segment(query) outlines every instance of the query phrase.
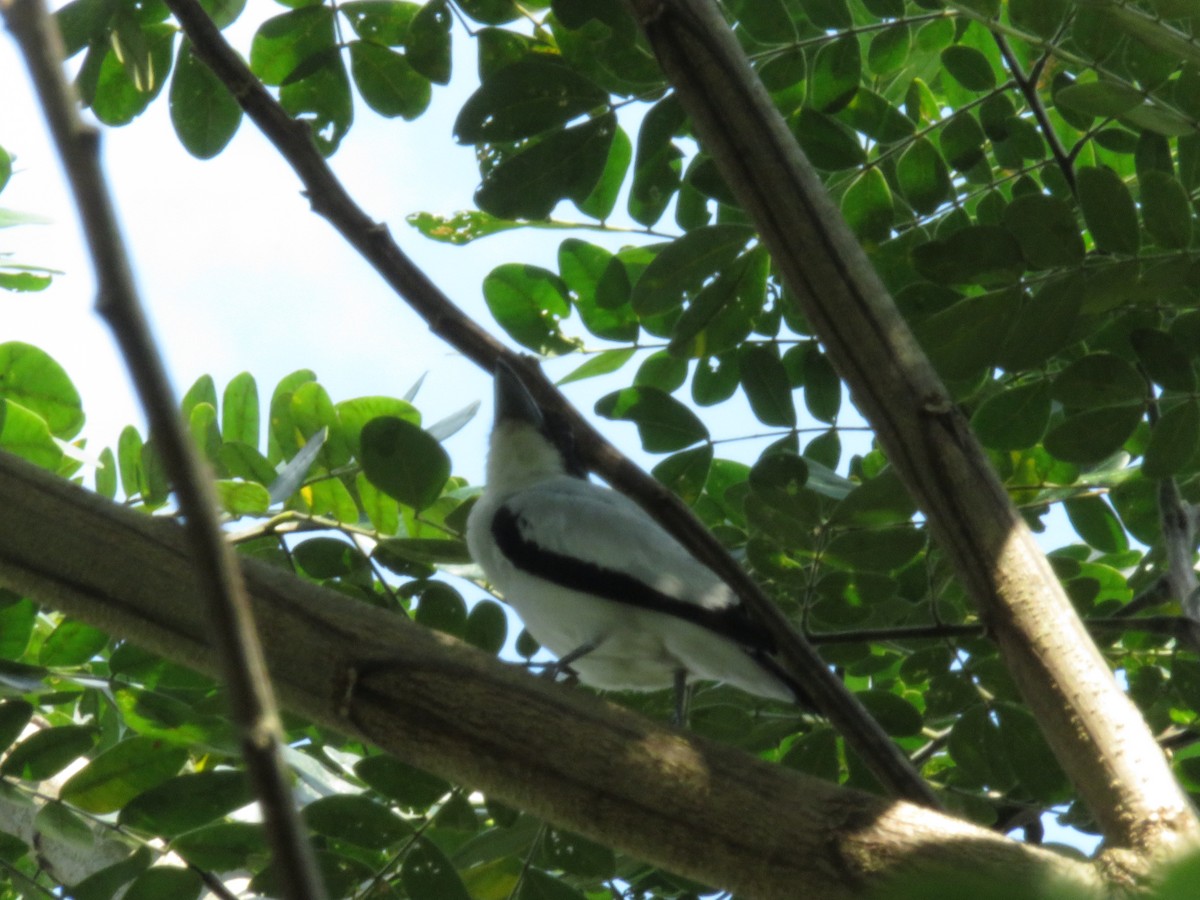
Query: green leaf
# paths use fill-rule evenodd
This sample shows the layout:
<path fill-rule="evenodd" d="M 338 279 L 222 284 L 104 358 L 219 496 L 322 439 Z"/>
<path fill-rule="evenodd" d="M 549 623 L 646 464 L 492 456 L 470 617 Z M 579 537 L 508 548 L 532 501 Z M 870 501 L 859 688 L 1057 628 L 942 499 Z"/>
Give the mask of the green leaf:
<path fill-rule="evenodd" d="M 1044 441 L 1044 448 L 1055 457 L 1066 462 L 1085 464 L 1100 462 L 1110 456 L 1122 447 L 1142 419 L 1143 409 L 1141 404 L 1121 405 L 1089 410 L 1070 416 L 1050 430 Z"/>
<path fill-rule="evenodd" d="M 810 77 L 811 92 L 810 99 L 811 106 L 819 112 L 834 114 L 849 102 L 859 88 L 862 64 L 860 44 L 857 37 L 851 34 L 843 36 L 821 46 L 815 56 Z"/>
<path fill-rule="evenodd" d="M 1135 205 L 1129 190 L 1121 178 L 1109 168 L 1082 167 L 1077 170 L 1078 199 L 1087 225 L 1097 249 L 1106 252 L 1129 254 L 1137 254 L 1140 244 L 1140 233 Z"/>
<path fill-rule="evenodd" d="M 841 382 L 826 355 L 815 346 L 810 346 L 803 360 L 804 397 L 807 410 L 817 419 L 831 424 L 835 422 L 840 408 L 842 389 Z"/>
<path fill-rule="evenodd" d="M 567 198 L 581 204 L 589 197 L 603 174 L 617 128 L 615 116 L 609 114 L 554 133 L 514 155 L 505 158 L 495 167 L 488 170 L 475 196 L 476 203 L 482 210 L 498 217 L 513 219 L 521 218 L 536 219 L 548 217 L 560 200 Z"/>
<path fill-rule="evenodd" d="M 253 448 L 258 448 L 260 437 L 260 422 L 259 399 L 255 379 L 249 372 L 242 372 L 229 381 L 224 392 L 222 400 L 222 420 L 221 431 L 225 442 L 239 442 Z"/>
<path fill-rule="evenodd" d="M 741 383 L 754 414 L 762 424 L 791 428 L 796 426 L 797 419 L 790 381 L 779 356 L 778 346 L 772 345 L 750 344 L 742 347 L 739 360 Z"/>
<path fill-rule="evenodd" d="M 589 331 L 604 339 L 624 342 L 633 341 L 637 336 L 639 327 L 629 303 L 631 289 L 627 270 L 621 260 L 604 248 L 571 237 L 559 246 L 558 263 L 562 278 L 572 295 L 575 306 Z M 590 364 L 585 362 L 580 371 Z"/>
<path fill-rule="evenodd" d="M 1169 174 L 1159 171 L 1148 171 L 1140 179 L 1140 194 L 1142 214 L 1146 229 L 1160 246 L 1169 249 L 1183 250 L 1190 246 L 1193 232 L 1193 212 L 1188 194 L 1179 181 Z"/>
<path fill-rule="evenodd" d="M 527 57 L 504 68 L 486 80 L 462 106 L 454 126 L 454 136 L 461 144 L 513 141 L 537 135 L 562 126 L 578 116 L 607 105 L 608 93 L 575 69 L 554 59 L 539 54 Z"/>
<path fill-rule="evenodd" d="M 994 713 L 998 720 L 1000 743 L 1006 757 L 1022 787 L 1040 802 L 1051 804 L 1061 802 L 1069 793 L 1070 785 L 1057 760 L 1044 739 L 1035 719 L 1028 710 L 1010 703 L 1001 702 L 994 704 Z"/>
<path fill-rule="evenodd" d="M 1009 18 L 1014 25 L 1044 38 L 1050 38 L 1057 32 L 1068 9 L 1068 0 L 1009 0 L 1008 7 Z"/>
<path fill-rule="evenodd" d="M 708 438 L 708 432 L 702 421 L 688 408 L 667 394 L 653 387 L 642 386 L 628 388 L 609 394 L 597 401 L 595 408 L 597 414 L 607 419 L 631 421 L 636 424 L 643 447 L 647 452 L 656 453 L 677 451 Z"/>
<path fill-rule="evenodd" d="M 425 627 L 458 637 L 464 633 L 467 620 L 467 614 L 465 602 L 459 593 L 443 582 L 430 582 L 421 593 L 414 620 Z"/>
<path fill-rule="evenodd" d="M 38 611 L 31 600 L 17 596 L 6 589 L 0 589 L 0 659 L 11 660 L 18 660 L 23 657 L 32 635 Z"/>
<path fill-rule="evenodd" d="M 0 397 L 15 402 L 43 419 L 51 434 L 61 439 L 68 440 L 76 436 L 82 428 L 84 417 L 80 397 L 65 370 L 48 354 L 34 346 L 16 341 L 0 344 Z"/>
<path fill-rule="evenodd" d="M 935 366 L 945 378 L 966 378 L 977 374 L 981 370 L 995 364 L 997 354 L 1005 339 L 1019 295 L 1016 291 L 1001 291 L 965 299 L 921 322 L 915 329 L 915 333 Z"/>
<path fill-rule="evenodd" d="M 830 525 L 878 528 L 910 522 L 917 510 L 914 500 L 894 469 L 889 467 L 873 478 L 853 488 L 838 504 L 829 520 Z"/>
<path fill-rule="evenodd" d="M 114 692 L 113 698 L 128 728 L 139 734 L 176 745 L 198 744 L 203 746 L 226 749 L 233 746 L 232 727 L 226 718 L 198 713 L 188 704 L 164 694 L 130 688 L 122 688 Z"/>
<path fill-rule="evenodd" d="M 373 850 L 385 850 L 412 834 L 412 827 L 381 804 L 365 796 L 353 795 L 334 795 L 317 799 L 303 808 L 304 822 L 316 833 Z"/>
<path fill-rule="evenodd" d="M 1044 380 L 1011 388 L 989 398 L 977 409 L 971 419 L 972 428 L 985 447 L 996 450 L 1021 450 L 1036 445 L 1048 427 L 1051 410 L 1049 386 Z"/>
<path fill-rule="evenodd" d="M 72 619 L 64 619 L 46 638 L 39 651 L 38 660 L 41 665 L 52 667 L 67 667 L 80 665 L 87 662 L 108 644 L 108 636 L 103 632 L 91 626 Z"/>
<path fill-rule="evenodd" d="M 607 220 L 613 212 L 632 159 L 632 145 L 628 136 L 622 128 L 615 126 L 603 169 L 586 197 L 580 198 L 570 195 L 579 210 L 586 215 L 602 221 Z"/>
<path fill-rule="evenodd" d="M 871 139 L 882 144 L 894 143 L 910 137 L 915 129 L 913 121 L 879 94 L 861 87 L 851 100 L 838 114 L 838 118 L 847 123 L 857 131 Z"/>
<path fill-rule="evenodd" d="M 1084 280 L 1076 274 L 1047 282 L 1033 298 L 1023 298 L 997 358 L 997 364 L 1009 371 L 1020 371 L 1034 368 L 1041 365 L 1071 342 L 1085 295 Z"/>
<path fill-rule="evenodd" d="M 406 764 L 390 756 L 379 755 L 364 758 L 354 765 L 354 772 L 375 790 L 410 810 L 423 810 L 439 800 L 450 791 L 450 783 Z"/>
<path fill-rule="evenodd" d="M 56 443 L 44 418 L 12 400 L 0 399 L 0 448 L 50 471 L 56 471 L 63 459 L 63 452 Z"/>
<path fill-rule="evenodd" d="M 1005 208 L 1003 218 L 1004 225 L 1020 245 L 1023 255 L 1033 270 L 1076 265 L 1083 261 L 1085 250 L 1079 227 L 1071 208 L 1064 200 L 1039 194 L 1028 194 L 1017 197 Z"/>
<path fill-rule="evenodd" d="M 451 27 L 453 20 L 448 4 L 443 0 L 429 0 L 415 14 L 409 27 L 406 43 L 406 58 L 411 66 L 419 73 L 435 83 L 444 85 L 449 83 L 451 72 Z"/>
<path fill-rule="evenodd" d="M 122 900 L 158 900 L 169 897 L 173 900 L 196 900 L 205 890 L 205 884 L 199 873 L 189 869 L 160 865 L 148 869 L 137 877 L 122 896 Z"/>
<path fill-rule="evenodd" d="M 117 126 L 127 124 L 143 111 L 161 90 L 172 64 L 172 50 L 175 28 L 164 24 L 148 24 L 143 26 L 119 16 L 117 26 L 111 34 L 111 43 L 100 64 L 90 105 L 97 118 L 106 125 Z"/>
<path fill-rule="evenodd" d="M 855 696 L 868 712 L 883 728 L 888 734 L 897 737 L 909 737 L 919 734 L 923 724 L 920 712 L 909 702 L 896 694 L 882 690 L 866 690 L 856 692 Z"/>
<path fill-rule="evenodd" d="M 279 96 L 280 103 L 289 114 L 307 122 L 314 142 L 321 153 L 327 156 L 335 152 L 354 119 L 349 79 L 342 57 L 331 47 L 325 54 L 312 58 L 304 68 L 303 77 L 287 81 L 282 85 Z"/>
<path fill-rule="evenodd" d="M 900 192 L 919 214 L 930 214 L 949 198 L 951 190 L 949 174 L 940 154 L 927 138 L 918 138 L 903 152 L 897 165 L 896 173 Z"/>
<path fill-rule="evenodd" d="M 837 171 L 861 166 L 866 159 L 866 152 L 857 136 L 847 127 L 824 113 L 805 107 L 790 119 L 790 127 L 806 156 L 815 167 L 829 171 Z"/>
<path fill-rule="evenodd" d="M 955 169 L 961 172 L 966 172 L 985 159 L 984 145 L 986 137 L 974 115 L 968 110 L 960 110 L 953 114 L 940 132 L 939 144 L 946 161 Z"/>
<path fill-rule="evenodd" d="M 847 222 L 856 235 L 865 242 L 880 243 L 889 238 L 894 218 L 894 206 L 892 194 L 885 177 L 877 166 L 864 170 L 851 184 L 841 199 L 841 211 Z"/>
<path fill-rule="evenodd" d="M 686 117 L 675 96 L 671 94 L 651 107 L 644 118 L 639 130 L 634 161 L 634 175 L 628 202 L 629 215 L 638 223 L 648 227 L 657 222 L 679 188 L 682 152 L 671 139 L 682 127 Z"/>
<path fill-rule="evenodd" d="M 0 753 L 6 751 L 18 738 L 32 719 L 34 709 L 31 704 L 23 700 L 7 700 L 0 703 Z"/>
<path fill-rule="evenodd" d="M 1080 537 L 1090 546 L 1103 553 L 1122 553 L 1130 547 L 1122 524 L 1109 505 L 1102 497 L 1090 496 L 1069 499 L 1064 502 L 1064 509 L 1072 526 Z"/>
<path fill-rule="evenodd" d="M 945 284 L 978 284 L 986 286 L 1009 284 L 1019 279 L 1025 270 L 1025 261 L 1019 244 L 1006 229 L 989 225 L 973 225 L 954 232 L 944 239 L 937 239 L 918 246 L 912 252 L 913 262 L 918 272 L 932 281 Z"/>
<path fill-rule="evenodd" d="M 122 490 L 127 497 L 132 497 L 140 493 L 143 478 L 141 470 L 141 457 L 143 446 L 143 442 L 136 429 L 131 426 L 126 426 L 119 435 L 118 444 L 118 465 Z"/>
<path fill-rule="evenodd" d="M 973 92 L 984 92 L 992 90 L 996 85 L 995 75 L 985 55 L 976 48 L 958 44 L 944 48 L 940 55 L 941 62 L 947 72 L 964 87 Z"/>
<path fill-rule="evenodd" d="M 71 887 L 71 900 L 111 900 L 119 889 L 149 867 L 154 857 L 150 848 L 144 845 L 128 857 L 91 875 Z"/>
<path fill-rule="evenodd" d="M 316 58 L 324 58 L 335 46 L 334 17 L 332 8 L 324 5 L 314 5 L 292 10 L 267 20 L 258 28 L 251 45 L 250 68 L 266 85 L 280 86 L 301 67 Z"/>
<path fill-rule="evenodd" d="M 911 526 L 879 530 L 858 530 L 843 532 L 831 540 L 826 550 L 830 557 L 853 569 L 874 572 L 891 572 L 908 564 L 926 545 L 925 535 Z"/>
<path fill-rule="evenodd" d="M 503 24 L 518 18 L 522 15 L 522 11 L 513 0 L 456 0 L 461 9 L 469 16 L 476 21 L 486 25 L 496 25 Z"/>
<path fill-rule="evenodd" d="M 1173 335 L 1155 329 L 1137 328 L 1129 336 L 1129 340 L 1134 349 L 1145 372 L 1155 382 L 1165 389 L 1192 392 L 1196 387 L 1196 378 L 1190 357 Z"/>
<path fill-rule="evenodd" d="M 1146 395 L 1147 386 L 1135 368 L 1123 359 L 1110 353 L 1093 353 L 1078 359 L 1061 372 L 1055 379 L 1051 391 L 1051 398 L 1070 408 L 1091 408 L 1140 403 Z"/>
<path fill-rule="evenodd" d="M 143 792 L 124 806 L 117 819 L 122 826 L 170 838 L 207 824 L 252 802 L 253 794 L 243 771 L 213 770 L 179 775 Z"/>
<path fill-rule="evenodd" d="M 349 46 L 352 76 L 364 101 L 376 112 L 385 117 L 401 117 L 408 121 L 419 117 L 429 105 L 432 95 L 429 80 L 415 70 L 403 55 L 378 44 L 367 41 L 352 41 Z"/>
<path fill-rule="evenodd" d="M 692 506 L 698 499 L 708 477 L 713 458 L 713 450 L 712 445 L 707 444 L 677 453 L 661 461 L 653 467 L 651 474 L 686 503 Z"/>
<path fill-rule="evenodd" d="M 242 119 L 242 109 L 233 96 L 208 67 L 193 55 L 189 41 L 184 39 L 179 49 L 169 94 L 169 107 L 172 124 L 181 143 L 188 152 L 200 159 L 209 159 L 219 154 L 227 145 L 237 131 Z"/>
<path fill-rule="evenodd" d="M 1200 403 L 1193 399 L 1189 399 L 1167 410 L 1152 427 L 1143 465 L 1143 473 L 1149 478 L 1160 478 L 1169 477 L 1179 471 L 1195 456 L 1200 445 Z"/>
<path fill-rule="evenodd" d="M 901 69 L 907 60 L 911 49 L 911 30 L 906 22 L 899 22 L 874 35 L 870 42 L 867 57 L 869 70 L 876 75 L 884 76 Z"/>
<path fill-rule="evenodd" d="M 607 879 L 614 876 L 616 869 L 615 857 L 612 850 L 574 833 L 552 827 L 546 830 L 540 849 L 544 862 L 548 868 L 562 871 L 569 875 L 591 879 Z"/>
<path fill-rule="evenodd" d="M 569 315 L 570 309 L 566 286 L 554 273 L 536 266 L 511 263 L 494 268 L 483 280 L 483 292 L 490 311 L 498 324 L 518 343 L 541 355 L 565 354 L 577 348 L 577 344 L 564 337 L 559 328 L 559 321 Z"/>
<path fill-rule="evenodd" d="M 334 406 L 340 428 L 354 456 L 361 458 L 361 433 L 365 425 L 372 420 L 383 416 L 399 418 L 418 426 L 422 423 L 420 414 L 408 401 L 396 398 L 376 396 L 369 396 L 343 401 Z"/>
<path fill-rule="evenodd" d="M 468 893 L 453 865 L 436 845 L 423 837 L 419 837 L 413 843 L 401 867 L 401 880 L 408 895 L 413 898 L 425 898 L 441 900 L 470 900 Z"/>
<path fill-rule="evenodd" d="M 507 637 L 507 615 L 500 605 L 490 600 L 485 600 L 476 604 L 468 615 L 463 636 L 467 642 L 491 654 L 498 654 L 505 644 Z"/>
<path fill-rule="evenodd" d="M 271 505 L 270 493 L 263 483 L 221 479 L 216 481 L 215 486 L 221 509 L 232 516 L 255 516 L 265 514 Z"/>
<path fill-rule="evenodd" d="M 137 795 L 164 782 L 177 774 L 187 760 L 188 752 L 185 748 L 167 745 L 155 738 L 134 735 L 104 751 L 68 780 L 61 790 L 62 799 L 88 812 L 99 814 L 114 812 L 122 808 Z"/>
<path fill-rule="evenodd" d="M 40 781 L 51 777 L 69 765 L 92 748 L 97 738 L 96 728 L 74 725 L 63 725 L 37 731 L 24 739 L 13 748 L 0 766 L 0 775 L 30 781 Z"/>
<path fill-rule="evenodd" d="M 269 854 L 261 825 L 239 822 L 221 822 L 200 828 L 181 835 L 171 842 L 171 849 L 192 864 L 211 871 L 224 872 L 240 868 L 251 868 L 250 860 L 265 860 Z"/>
<path fill-rule="evenodd" d="M 1144 96 L 1137 89 L 1119 82 L 1098 81 L 1086 83 L 1077 83 L 1063 88 L 1055 93 L 1056 103 L 1076 112 L 1093 117 L 1114 117 L 1122 115 L 1131 109 L 1142 104 Z"/>
<path fill-rule="evenodd" d="M 417 510 L 423 510 L 438 499 L 450 473 L 449 457 L 439 443 L 417 426 L 402 419 L 391 417 L 380 417 L 366 424 L 361 433 L 362 453 L 360 458 L 364 472 L 371 483 L 400 502 Z"/>
<path fill-rule="evenodd" d="M 636 352 L 634 348 L 624 348 L 603 351 L 590 357 L 582 364 L 556 383 L 560 387 L 568 383 L 611 373 L 617 371 L 622 367 L 633 357 Z"/>
<path fill-rule="evenodd" d="M 657 255 L 634 284 L 631 300 L 634 309 L 643 317 L 661 314 L 677 307 L 707 279 L 727 267 L 737 258 L 753 235 L 753 231 L 746 226 L 729 224 L 708 226 L 698 228 L 667 244 Z"/>
<path fill-rule="evenodd" d="M 420 4 L 401 0 L 352 0 L 338 5 L 338 9 L 349 21 L 352 28 L 360 38 L 387 46 L 401 46 L 407 42 L 410 25 L 418 11 L 422 8 Z"/>

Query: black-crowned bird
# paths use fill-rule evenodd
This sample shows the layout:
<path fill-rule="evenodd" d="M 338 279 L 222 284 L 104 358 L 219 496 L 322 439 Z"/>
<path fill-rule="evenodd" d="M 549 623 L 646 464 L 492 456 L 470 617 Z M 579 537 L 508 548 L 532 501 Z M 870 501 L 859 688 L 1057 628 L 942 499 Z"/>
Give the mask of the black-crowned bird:
<path fill-rule="evenodd" d="M 467 540 L 471 555 L 507 602 L 517 611 L 530 635 L 559 658 L 555 670 L 574 672 L 582 683 L 598 689 L 645 691 L 676 688 L 676 720 L 682 722 L 686 685 L 694 681 L 721 681 L 758 696 L 809 705 L 804 692 L 772 658 L 773 641 L 725 584 L 628 497 L 589 480 L 575 459 L 565 429 L 552 427 L 511 367 L 500 363 L 495 372 L 495 423 L 490 442 L 486 489 L 468 517 Z"/>

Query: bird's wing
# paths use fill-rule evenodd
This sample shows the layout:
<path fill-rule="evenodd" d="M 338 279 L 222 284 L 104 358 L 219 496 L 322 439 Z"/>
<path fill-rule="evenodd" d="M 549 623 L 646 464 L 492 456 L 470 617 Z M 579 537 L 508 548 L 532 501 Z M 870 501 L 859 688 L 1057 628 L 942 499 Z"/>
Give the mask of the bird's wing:
<path fill-rule="evenodd" d="M 629 499 L 615 492 L 582 480 L 564 477 L 547 481 L 513 495 L 500 504 L 492 518 L 491 531 L 499 550 L 519 569 L 564 587 L 692 622 L 750 649 L 768 651 L 773 647 L 767 631 L 751 619 L 736 597 L 713 572 L 694 559 L 680 544 Z"/>

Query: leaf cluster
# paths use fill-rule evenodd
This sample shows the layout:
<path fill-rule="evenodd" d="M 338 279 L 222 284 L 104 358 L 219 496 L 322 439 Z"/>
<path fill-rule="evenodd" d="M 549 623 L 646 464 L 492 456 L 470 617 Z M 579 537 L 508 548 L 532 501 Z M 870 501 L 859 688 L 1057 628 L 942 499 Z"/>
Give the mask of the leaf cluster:
<path fill-rule="evenodd" d="M 474 211 L 416 213 L 409 220 L 426 237 L 461 245 L 507 229 L 569 229 L 551 269 L 513 260 L 486 275 L 482 291 L 496 323 L 518 344 L 543 356 L 584 356 L 562 383 L 602 376 L 615 381 L 596 414 L 633 425 L 660 478 L 748 565 L 902 747 L 963 815 L 1002 828 L 1033 825 L 1049 810 L 1082 831 L 1093 827 L 885 456 L 855 432 L 861 426 L 824 351 L 666 83 L 625 4 L 618 0 L 296 3 L 261 24 L 248 51 L 252 68 L 330 154 L 353 126 L 353 92 L 379 114 L 415 118 L 450 75 L 451 42 L 466 31 L 477 47 L 479 85 L 459 110 L 453 137 L 476 150 L 481 175 Z M 1139 620 L 1145 609 L 1177 613 L 1180 597 L 1153 597 L 1166 563 L 1159 505 L 1163 480 L 1174 479 L 1186 503 L 1200 501 L 1200 273 L 1196 261 L 1195 197 L 1200 189 L 1200 65 L 1189 3 L 1037 0 L 733 0 L 723 5 L 766 90 L 833 196 L 1033 527 L 1060 508 L 1075 535 L 1050 561 L 1083 618 L 1108 622 L 1097 641 L 1155 731 L 1175 740 L 1175 770 L 1189 790 L 1200 792 L 1195 735 L 1200 669 L 1193 650 Z M 226 513 L 259 523 L 241 549 L 496 652 L 508 643 L 505 615 L 488 599 L 470 608 L 446 576 L 466 561 L 460 533 L 472 498 L 437 442 L 462 416 L 425 429 L 410 397 L 333 400 L 307 371 L 276 386 L 262 418 L 252 377 L 239 375 L 222 393 L 202 378 L 183 401 L 193 436 L 219 474 Z M 24 798 L 76 757 L 90 760 L 47 808 L 102 815 L 121 809 L 122 884 L 151 874 L 143 838 L 158 835 L 198 867 L 267 879 L 258 830 L 234 816 L 236 761 L 216 722 L 219 688 L 12 596 L 0 616 L 11 698 L 0 710 L 15 746 L 0 771 Z M 618 879 L 638 897 L 692 896 L 700 890 L 296 721 L 297 770 L 328 794 L 305 807 L 335 896 L 603 897 Z M 100 120 L 116 125 L 136 116 L 171 78 L 172 119 L 183 144 L 200 157 L 218 154 L 237 128 L 240 110 L 179 39 L 161 4 L 76 0 L 58 14 L 71 51 L 84 52 L 78 85 Z M 874 789 L 869 772 L 826 725 L 712 686 L 696 695 L 692 727 L 770 759 L 842 783 Z M 83 424 L 78 399 L 58 364 L 25 345 L 0 345 L 1 445 L 70 477 L 79 466 L 63 448 Z M 152 445 L 130 428 L 96 475 L 99 492 L 156 510 L 170 503 Z M 727 413 L 740 404 L 770 434 L 753 460 L 723 456 Z M 93 810 L 109 767 L 146 752 L 148 738 L 166 758 Z M 201 821 L 172 818 L 198 777 L 216 803 Z M 31 874 L 28 842 L 11 841 L 3 859 Z M 667 715 L 666 696 L 620 698 L 655 715 Z M 210 4 L 221 25 L 242 14 L 239 3 Z M 538 649 L 524 636 L 508 652 L 528 658 Z M 299 542 L 284 531 L 322 529 Z M 34 715 L 45 725 L 17 740 Z"/>

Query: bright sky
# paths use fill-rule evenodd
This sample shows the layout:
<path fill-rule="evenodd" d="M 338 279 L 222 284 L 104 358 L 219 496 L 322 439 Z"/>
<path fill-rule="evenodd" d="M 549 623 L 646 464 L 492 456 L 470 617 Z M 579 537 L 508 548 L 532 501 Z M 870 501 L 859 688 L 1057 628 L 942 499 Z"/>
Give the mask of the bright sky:
<path fill-rule="evenodd" d="M 429 334 L 424 324 L 306 203 L 297 178 L 247 120 L 224 153 L 209 162 L 192 159 L 174 138 L 164 94 L 133 124 L 104 133 L 105 162 L 146 307 L 180 395 L 200 374 L 212 373 L 220 390 L 232 376 L 245 369 L 255 374 L 264 403 L 280 377 L 300 367 L 313 368 L 335 401 L 365 394 L 402 395 L 425 371 L 429 374 L 417 401 L 429 423 L 491 393 L 488 377 Z M 39 294 L 0 294 L 0 341 L 21 340 L 41 347 L 63 364 L 83 395 L 91 448 L 113 445 L 123 425 L 142 421 L 106 325 L 92 312 L 94 284 L 71 202 L 14 43 L 5 31 L 0 39 L 0 144 L 16 157 L 14 177 L 0 199 L 0 206 L 48 216 L 52 224 L 7 229 L 0 236 L 0 252 L 12 252 L 16 261 L 64 270 L 47 291 Z M 461 248 L 430 242 L 403 222 L 410 211 L 446 213 L 469 207 L 478 176 L 472 148 L 455 146 L 450 136 L 454 115 L 474 83 L 464 78 L 461 85 L 435 90 L 432 108 L 416 123 L 382 119 L 359 105 L 354 126 L 331 165 L 369 215 L 388 224 L 404 249 L 458 302 L 483 322 L 489 322 L 479 287 L 484 275 L 501 262 L 520 260 L 552 266 L 558 239 L 533 241 L 528 234 L 502 235 Z M 484 413 L 450 443 L 456 471 L 477 480 L 482 476 L 481 452 L 487 425 Z M 474 44 L 457 31 L 455 71 L 474 74 Z M 263 0 L 253 0 L 243 20 L 252 24 L 264 16 Z M 249 29 L 234 27 L 231 40 L 244 52 L 249 48 Z"/>

